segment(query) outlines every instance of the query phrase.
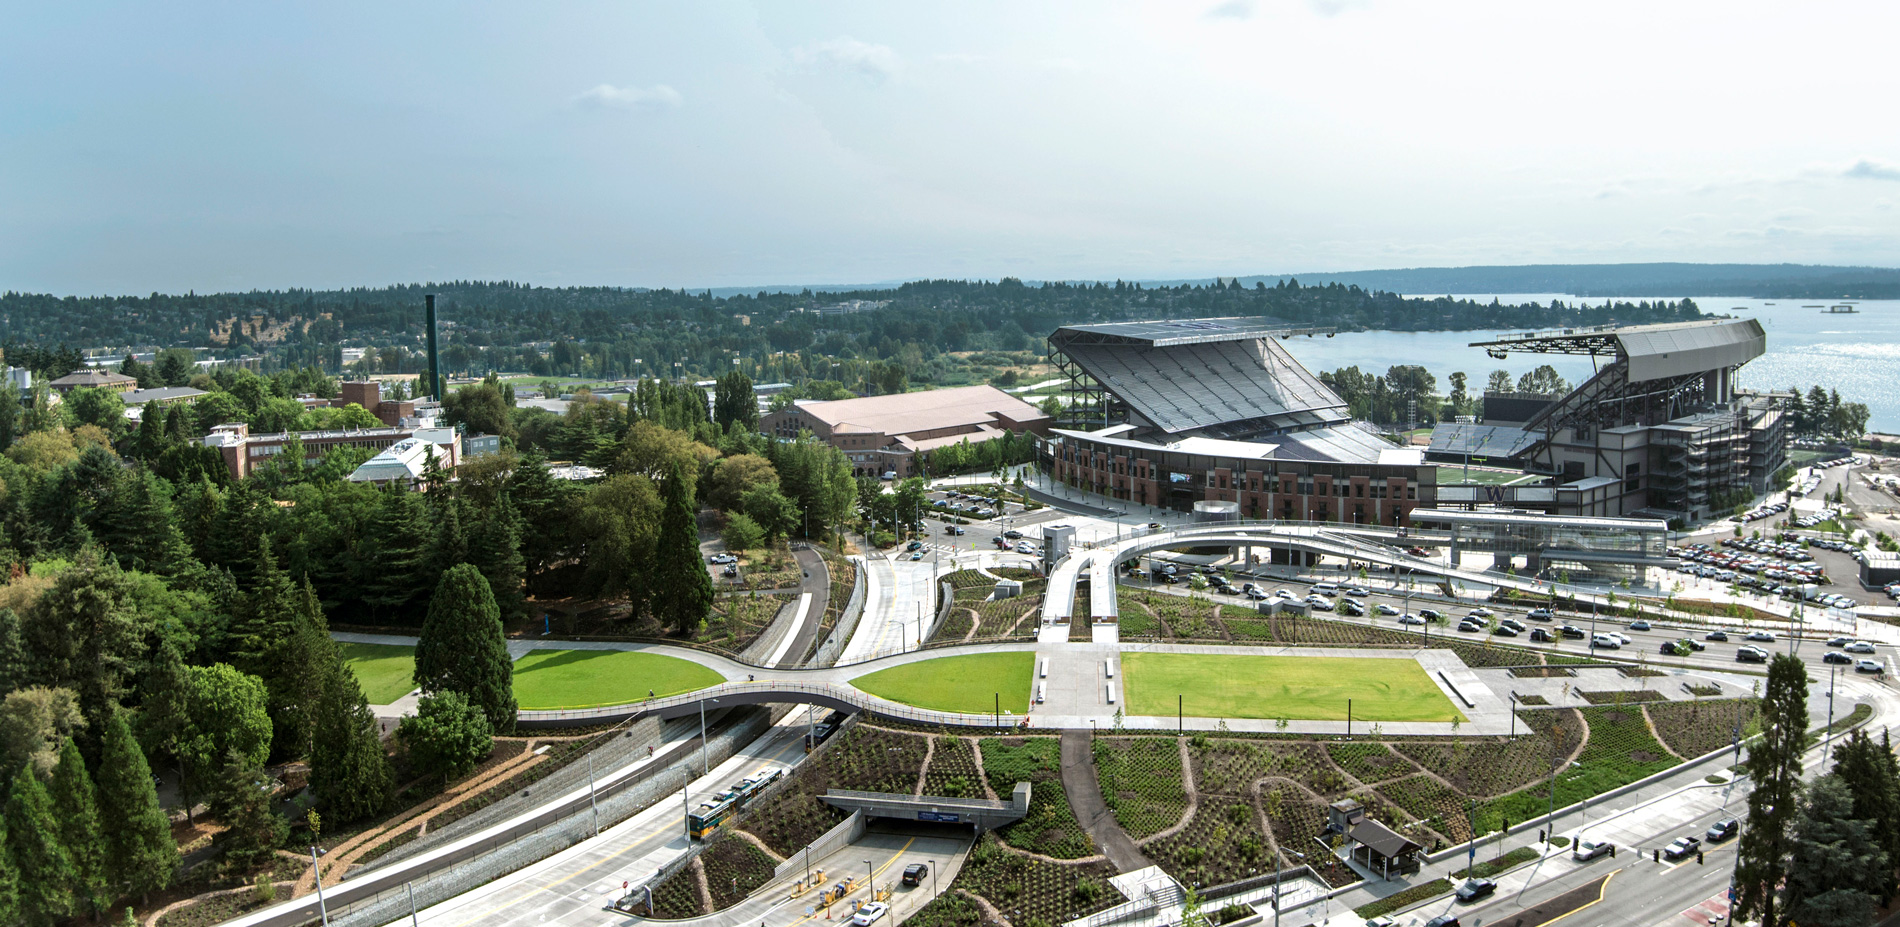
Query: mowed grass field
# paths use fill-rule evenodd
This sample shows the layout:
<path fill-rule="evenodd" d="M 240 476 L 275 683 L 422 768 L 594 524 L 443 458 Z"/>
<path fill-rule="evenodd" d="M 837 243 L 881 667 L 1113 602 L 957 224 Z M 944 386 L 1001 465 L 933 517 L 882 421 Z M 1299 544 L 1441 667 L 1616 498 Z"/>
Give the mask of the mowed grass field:
<path fill-rule="evenodd" d="M 1329 657 L 1291 657 L 1208 654 L 1123 653 L 1122 662 L 1125 700 L 1132 715 L 1167 716 L 1177 712 L 1177 696 L 1185 697 L 1179 709 L 1187 716 L 1222 718 L 1316 720 L 1346 720 L 1349 697 L 1354 721 L 1445 722 L 1465 719 L 1413 659 Z"/>
<path fill-rule="evenodd" d="M 853 686 L 872 695 L 921 708 L 968 713 L 986 713 L 995 710 L 999 693 L 1001 709 L 1019 714 L 1028 711 L 1035 657 L 1033 651 L 954 656 L 915 662 L 868 674 L 851 680 Z"/>
<path fill-rule="evenodd" d="M 706 688 L 725 681 L 719 673 L 691 661 L 657 654 L 633 651 L 537 649 L 515 663 L 513 688 L 520 709 L 580 708 L 636 702 L 646 698 L 650 689 L 658 697 Z"/>
<path fill-rule="evenodd" d="M 402 645 L 339 642 L 338 647 L 346 664 L 356 676 L 369 702 L 374 705 L 391 704 L 414 689 L 414 648 Z"/>

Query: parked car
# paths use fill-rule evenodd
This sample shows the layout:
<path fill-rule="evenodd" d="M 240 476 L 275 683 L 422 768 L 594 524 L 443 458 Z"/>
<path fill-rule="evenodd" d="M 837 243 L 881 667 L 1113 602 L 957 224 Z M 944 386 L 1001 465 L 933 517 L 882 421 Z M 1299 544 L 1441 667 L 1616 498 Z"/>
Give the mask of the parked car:
<path fill-rule="evenodd" d="M 907 886 L 917 886 L 929 875 L 929 866 L 924 863 L 916 863 L 908 866 L 903 872 L 902 883 Z"/>
<path fill-rule="evenodd" d="M 1466 881 L 1455 890 L 1455 896 L 1459 902 L 1470 903 L 1493 894 L 1498 886 L 1491 879 L 1475 878 Z"/>
<path fill-rule="evenodd" d="M 1573 859 L 1580 861 L 1587 861 L 1598 857 L 1612 854 L 1614 850 L 1614 845 L 1606 841 L 1594 841 L 1583 839 L 1578 839 L 1573 848 Z"/>
<path fill-rule="evenodd" d="M 851 924 L 855 927 L 868 927 L 876 922 L 888 913 L 890 906 L 886 903 L 873 901 L 861 906 L 851 920 Z"/>
<path fill-rule="evenodd" d="M 1704 635 L 1704 641 L 1728 642 L 1729 638 L 1728 634 L 1724 631 L 1720 630 L 1713 630 Z"/>
<path fill-rule="evenodd" d="M 709 562 L 716 565 L 721 564 L 728 564 L 737 562 L 737 557 L 729 553 L 719 553 L 713 555 L 709 558 Z"/>
<path fill-rule="evenodd" d="M 1699 850 L 1701 846 L 1701 838 L 1693 837 L 1679 837 L 1663 850 L 1664 857 L 1673 860 L 1683 859 Z"/>
<path fill-rule="evenodd" d="M 737 577 L 739 572 L 736 566 L 729 564 L 721 571 L 723 577 Z"/>
<path fill-rule="evenodd" d="M 1460 927 L 1460 923 L 1457 917 L 1452 915 L 1441 915 L 1426 922 L 1425 927 Z"/>
<path fill-rule="evenodd" d="M 1709 827 L 1705 834 L 1705 839 L 1710 843 L 1717 843 L 1735 836 L 1740 828 L 1737 819 L 1730 818 L 1717 821 Z"/>

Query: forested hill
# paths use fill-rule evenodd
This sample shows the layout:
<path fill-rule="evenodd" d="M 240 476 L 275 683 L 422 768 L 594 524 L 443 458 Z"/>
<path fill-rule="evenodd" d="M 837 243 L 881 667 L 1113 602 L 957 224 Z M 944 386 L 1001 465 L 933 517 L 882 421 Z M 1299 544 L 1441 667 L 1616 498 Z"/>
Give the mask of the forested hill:
<path fill-rule="evenodd" d="M 228 353 L 264 352 L 273 366 L 314 364 L 335 371 L 343 344 L 401 349 L 399 360 L 418 348 L 424 292 L 438 293 L 447 373 L 479 373 L 495 369 L 601 376 L 670 373 L 676 361 L 691 375 L 720 371 L 735 356 L 758 358 L 780 352 L 897 363 L 913 368 L 944 351 L 1036 351 L 1049 331 L 1063 324 L 1172 317 L 1248 316 L 1353 329 L 1443 330 L 1516 329 L 1698 318 L 1692 302 L 1637 302 L 1585 308 L 1565 304 L 1517 305 L 1444 299 L 1414 300 L 1348 285 L 1304 286 L 1297 281 L 1253 285 L 1148 287 L 1125 283 L 1026 285 L 1008 277 L 1000 282 L 922 281 L 876 290 L 714 296 L 705 292 L 598 287 L 544 288 L 511 283 L 458 282 L 332 291 L 295 290 L 137 297 L 61 297 L 14 293 L 0 295 L 0 342 L 75 346 L 214 346 Z"/>
<path fill-rule="evenodd" d="M 1559 293 L 1587 297 L 1674 297 L 1707 296 L 1772 298 L 1900 298 L 1900 268 L 1780 264 L 1631 263 L 1415 268 L 1303 274 L 1297 276 L 1309 284 L 1335 283 L 1410 294 Z M 1251 276 L 1239 278 L 1243 286 L 1263 282 L 1269 286 L 1288 277 Z"/>

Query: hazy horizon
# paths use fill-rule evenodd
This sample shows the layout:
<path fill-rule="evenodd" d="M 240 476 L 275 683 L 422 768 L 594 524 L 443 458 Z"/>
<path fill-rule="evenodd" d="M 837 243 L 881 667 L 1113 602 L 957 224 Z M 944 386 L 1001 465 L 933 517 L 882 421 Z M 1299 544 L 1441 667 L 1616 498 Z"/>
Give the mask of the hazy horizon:
<path fill-rule="evenodd" d="M 1900 127 L 1879 116 L 1896 85 L 1881 43 L 1900 19 L 1890 5 L 1401 3 L 1388 0 L 1205 0 L 1199 3 L 881 5 L 713 2 L 682 7 L 590 3 L 512 8 L 442 4 L 36 6 L 15 11 L 0 118 L 0 289 L 79 294 L 326 288 L 458 279 L 680 288 L 850 285 L 933 278 L 1161 280 L 1447 266 L 1658 261 L 1891 265 L 1900 251 Z"/>

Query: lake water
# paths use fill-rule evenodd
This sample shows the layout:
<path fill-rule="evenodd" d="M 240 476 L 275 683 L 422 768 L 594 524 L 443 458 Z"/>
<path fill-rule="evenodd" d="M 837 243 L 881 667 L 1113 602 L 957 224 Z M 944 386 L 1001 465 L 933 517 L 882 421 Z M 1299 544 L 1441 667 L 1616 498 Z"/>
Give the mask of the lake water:
<path fill-rule="evenodd" d="M 1839 391 L 1844 401 L 1864 402 L 1870 409 L 1870 430 L 1900 433 L 1900 300 L 1861 300 L 1856 314 L 1828 314 L 1820 307 L 1837 303 L 1805 299 L 1760 300 L 1723 297 L 1693 297 L 1703 312 L 1760 318 L 1768 337 L 1768 353 L 1743 367 L 1738 377 L 1741 386 L 1758 389 L 1821 386 Z M 1479 331 L 1441 332 L 1377 331 L 1288 340 L 1284 345 L 1311 370 L 1321 371 L 1356 365 L 1363 371 L 1381 373 L 1394 364 L 1421 364 L 1436 376 L 1440 393 L 1450 392 L 1449 374 L 1461 370 L 1470 377 L 1469 390 L 1480 394 L 1491 370 L 1506 369 L 1515 378 L 1547 362 L 1575 386 L 1594 372 L 1589 356 L 1513 354 L 1501 362 L 1468 345 L 1502 333 Z M 1456 294 L 1460 297 L 1489 303 L 1494 296 L 1503 303 L 1550 302 L 1601 304 L 1605 300 L 1556 294 Z M 1617 298 L 1618 302 L 1638 302 L 1638 298 Z"/>

